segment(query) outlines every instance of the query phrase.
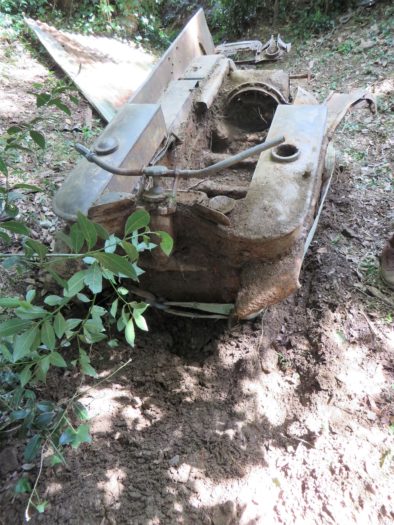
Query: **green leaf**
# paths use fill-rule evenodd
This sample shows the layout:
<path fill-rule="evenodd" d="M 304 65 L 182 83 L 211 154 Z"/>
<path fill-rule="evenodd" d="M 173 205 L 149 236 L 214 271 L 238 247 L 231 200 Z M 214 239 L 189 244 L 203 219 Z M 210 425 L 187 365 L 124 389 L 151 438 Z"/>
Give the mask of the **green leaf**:
<path fill-rule="evenodd" d="M 118 307 L 118 299 L 115 299 L 112 304 L 111 307 L 110 311 L 110 315 L 114 318 L 116 318 L 116 315 Z"/>
<path fill-rule="evenodd" d="M 46 93 L 41 93 L 36 95 L 36 104 L 37 108 L 41 107 L 47 104 L 51 98 L 51 95 L 50 95 Z"/>
<path fill-rule="evenodd" d="M 54 329 L 50 321 L 49 320 L 45 320 L 42 325 L 41 330 L 41 339 L 43 343 L 50 350 L 54 350 L 56 343 L 56 339 Z"/>
<path fill-rule="evenodd" d="M 48 427 L 53 420 L 55 416 L 55 412 L 46 412 L 41 414 L 34 419 L 34 425 L 38 426 L 39 427 Z"/>
<path fill-rule="evenodd" d="M 11 353 L 8 347 L 4 344 L 0 344 L 0 353 L 2 354 L 3 358 L 6 362 L 11 363 L 13 362 L 13 358 Z"/>
<path fill-rule="evenodd" d="M 9 243 L 11 241 L 11 237 L 9 235 L 4 232 L 3 233 L 0 229 L 0 239 L 1 239 L 7 243 Z M 1 225 L 0 227 L 1 229 Z"/>
<path fill-rule="evenodd" d="M 17 234 L 28 235 L 30 232 L 29 228 L 22 223 L 17 221 L 11 220 L 13 221 L 9 221 L 1 223 L 2 228 Z"/>
<path fill-rule="evenodd" d="M 14 149 L 29 153 L 31 153 L 32 150 L 29 148 L 22 146 L 17 143 L 12 140 L 14 139 L 8 139 L 7 142 L 8 143 L 6 147 L 5 146 L 5 151 L 7 151 L 11 149 Z"/>
<path fill-rule="evenodd" d="M 83 443 L 91 443 L 92 439 L 89 433 L 89 426 L 86 424 L 81 424 L 78 428 L 74 436 L 74 438 L 71 444 L 73 448 L 77 449 L 79 445 Z"/>
<path fill-rule="evenodd" d="M 117 237 L 115 235 L 111 234 L 105 242 L 104 247 L 104 251 L 107 253 L 113 253 L 116 251 L 117 245 L 121 243 L 121 240 Z"/>
<path fill-rule="evenodd" d="M 102 289 L 102 273 L 99 266 L 96 261 L 94 264 L 92 264 L 85 274 L 84 281 L 85 285 L 90 289 L 93 294 L 101 293 Z"/>
<path fill-rule="evenodd" d="M 121 241 L 121 245 L 126 254 L 131 261 L 134 262 L 138 259 L 138 252 L 135 246 L 134 246 L 130 243 L 126 241 Z"/>
<path fill-rule="evenodd" d="M 135 331 L 134 324 L 132 318 L 130 318 L 127 323 L 125 329 L 125 336 L 126 340 L 130 346 L 134 347 L 135 339 Z"/>
<path fill-rule="evenodd" d="M 61 354 L 55 351 L 49 355 L 50 359 L 50 363 L 54 366 L 61 367 L 67 367 L 67 364 L 63 357 L 62 358 Z"/>
<path fill-rule="evenodd" d="M 44 501 L 37 504 L 34 504 L 34 506 L 36 509 L 38 513 L 44 513 L 46 508 L 48 504 L 48 502 L 46 501 Z"/>
<path fill-rule="evenodd" d="M 15 308 L 19 306 L 21 302 L 22 301 L 18 298 L 16 297 L 12 298 L 2 297 L 0 299 L 0 307 L 5 308 Z"/>
<path fill-rule="evenodd" d="M 26 300 L 28 303 L 32 303 L 36 295 L 36 290 L 32 289 L 26 293 Z"/>
<path fill-rule="evenodd" d="M 85 285 L 84 281 L 87 270 L 81 270 L 72 276 L 67 282 L 66 288 L 63 292 L 65 297 L 69 298 L 74 296 L 78 293 L 83 289 Z"/>
<path fill-rule="evenodd" d="M 11 135 L 19 133 L 22 131 L 22 128 L 18 126 L 10 126 L 6 131 L 7 134 Z"/>
<path fill-rule="evenodd" d="M 48 252 L 48 247 L 46 246 L 42 243 L 38 241 L 36 241 L 32 239 L 28 239 L 25 241 L 25 245 L 26 245 L 33 250 L 33 252 L 39 255 L 40 259 L 44 259 L 46 255 Z"/>
<path fill-rule="evenodd" d="M 61 304 L 63 300 L 65 299 L 61 297 L 56 295 L 49 295 L 45 297 L 44 302 L 46 304 L 50 306 L 53 306 Z"/>
<path fill-rule="evenodd" d="M 36 371 L 38 379 L 44 382 L 45 382 L 47 373 L 49 369 L 50 364 L 50 360 L 49 356 L 45 356 L 45 357 L 41 359 L 38 363 Z"/>
<path fill-rule="evenodd" d="M 96 253 L 95 257 L 100 263 L 103 267 L 120 276 L 124 276 L 132 278 L 133 280 L 137 280 L 137 276 L 135 270 L 131 264 L 124 258 L 116 254 L 100 253 Z"/>
<path fill-rule="evenodd" d="M 31 412 L 31 410 L 27 409 L 20 409 L 18 410 L 12 411 L 10 415 L 10 419 L 12 422 L 17 421 L 19 421 L 25 419 Z"/>
<path fill-rule="evenodd" d="M 24 460 L 27 462 L 31 462 L 37 455 L 39 451 L 41 443 L 42 438 L 39 434 L 35 434 L 29 441 L 24 451 Z"/>
<path fill-rule="evenodd" d="M 173 240 L 172 238 L 167 232 L 163 231 L 159 231 L 155 233 L 161 238 L 160 247 L 163 252 L 168 256 L 171 254 L 173 247 Z"/>
<path fill-rule="evenodd" d="M 72 442 L 75 435 L 75 431 L 70 427 L 68 427 L 61 435 L 59 439 L 59 444 L 63 446 L 71 443 Z"/>
<path fill-rule="evenodd" d="M 21 306 L 15 309 L 15 313 L 20 319 L 27 320 L 32 320 L 41 318 L 45 317 L 48 313 L 44 308 L 37 306 L 33 306 L 26 302 L 24 302 Z"/>
<path fill-rule="evenodd" d="M 37 347 L 39 343 L 38 339 L 39 329 L 35 324 L 34 326 L 22 334 L 17 336 L 15 339 L 13 355 L 13 361 L 14 363 L 28 355 L 34 351 Z"/>
<path fill-rule="evenodd" d="M 41 413 L 53 411 L 55 410 L 56 406 L 54 402 L 44 400 L 42 401 L 38 402 L 36 406 L 37 410 L 41 412 Z"/>
<path fill-rule="evenodd" d="M 137 327 L 144 331 L 148 331 L 148 327 L 145 319 L 138 311 L 134 311 L 133 318 L 134 316 L 135 325 L 136 323 Z"/>
<path fill-rule="evenodd" d="M 21 477 L 18 481 L 15 486 L 15 493 L 20 494 L 25 493 L 29 493 L 32 491 L 32 487 L 27 477 Z"/>
<path fill-rule="evenodd" d="M 78 419 L 83 420 L 88 420 L 89 416 L 88 412 L 86 408 L 81 402 L 77 401 L 73 403 L 72 407 L 75 415 Z"/>
<path fill-rule="evenodd" d="M 98 377 L 98 375 L 96 371 L 90 364 L 90 363 L 83 361 L 82 363 L 80 359 L 80 366 L 83 373 L 89 376 L 96 378 Z"/>
<path fill-rule="evenodd" d="M 43 134 L 42 133 L 35 130 L 30 130 L 29 132 L 30 136 L 35 143 L 42 149 L 46 148 L 45 147 L 45 138 Z"/>
<path fill-rule="evenodd" d="M 88 296 L 84 295 L 86 294 L 79 293 L 78 292 L 77 297 L 81 302 L 88 303 L 91 301 Z"/>
<path fill-rule="evenodd" d="M 70 331 L 77 327 L 82 321 L 82 319 L 72 318 L 70 318 L 66 320 L 66 331 Z"/>
<path fill-rule="evenodd" d="M 73 241 L 70 236 L 66 234 L 62 231 L 60 231 L 55 234 L 56 238 L 65 243 L 68 248 L 73 251 L 74 251 L 74 245 Z"/>
<path fill-rule="evenodd" d="M 52 466 L 52 467 L 58 464 L 64 464 L 65 462 L 64 458 L 63 457 L 60 453 L 56 453 L 52 455 L 50 459 L 50 466 Z"/>
<path fill-rule="evenodd" d="M 127 236 L 133 232 L 139 230 L 137 229 L 143 228 L 148 226 L 150 221 L 150 217 L 148 212 L 144 210 L 138 210 L 128 217 L 125 226 L 125 236 Z"/>
<path fill-rule="evenodd" d="M 0 324 L 0 337 L 5 337 L 16 334 L 18 333 L 31 324 L 30 321 L 21 319 L 11 319 Z"/>
<path fill-rule="evenodd" d="M 84 243 L 84 236 L 80 229 L 78 223 L 77 225 L 76 223 L 71 226 L 70 231 L 70 235 L 72 246 L 72 248 L 75 253 L 79 253 Z"/>
<path fill-rule="evenodd" d="M 66 288 L 66 281 L 55 271 L 52 268 L 48 267 L 48 271 L 58 285 L 64 288 L 65 286 Z"/>
<path fill-rule="evenodd" d="M 7 166 L 2 157 L 0 157 L 0 171 L 7 177 L 8 175 L 8 171 Z"/>
<path fill-rule="evenodd" d="M 97 223 L 93 223 L 97 233 L 98 237 L 104 240 L 108 239 L 109 237 L 109 235 L 105 228 L 101 225 Z"/>
<path fill-rule="evenodd" d="M 24 189 L 28 190 L 32 192 L 43 192 L 44 190 L 38 186 L 29 184 L 22 183 L 18 183 L 18 184 L 13 185 L 11 189 L 13 190 L 16 189 Z"/>
<path fill-rule="evenodd" d="M 60 98 L 56 98 L 49 101 L 48 105 L 53 105 L 68 115 L 71 116 L 71 112 L 69 108 L 62 102 Z"/>
<path fill-rule="evenodd" d="M 28 365 L 18 374 L 19 378 L 22 388 L 29 382 L 32 376 L 32 373 L 30 367 L 32 365 Z"/>
<path fill-rule="evenodd" d="M 91 221 L 84 215 L 80 211 L 77 214 L 77 222 L 84 237 L 87 243 L 88 249 L 92 249 L 95 245 L 97 241 L 97 232 L 95 227 L 92 221 Z"/>

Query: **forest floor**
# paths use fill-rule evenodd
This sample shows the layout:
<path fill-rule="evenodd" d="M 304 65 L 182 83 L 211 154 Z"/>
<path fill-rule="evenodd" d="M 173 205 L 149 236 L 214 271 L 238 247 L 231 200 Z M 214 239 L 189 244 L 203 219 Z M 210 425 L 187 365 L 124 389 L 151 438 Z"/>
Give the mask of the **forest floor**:
<path fill-rule="evenodd" d="M 149 316 L 149 333 L 141 333 L 134 349 L 122 344 L 114 350 L 99 344 L 93 360 L 103 379 L 129 358 L 132 362 L 111 380 L 89 389 L 81 400 L 89 410 L 93 443 L 67 453 L 68 468 L 44 468 L 39 484 L 40 494 L 50 502 L 44 514 L 33 516 L 31 523 L 56 524 L 209 525 L 351 525 L 388 525 L 394 521 L 393 465 L 394 441 L 390 427 L 394 422 L 394 295 L 379 278 L 379 255 L 385 241 L 394 230 L 392 177 L 394 86 L 391 58 L 394 8 L 379 4 L 371 11 L 362 11 L 326 35 L 294 43 L 291 53 L 279 66 L 296 73 L 310 68 L 315 77 L 305 86 L 322 101 L 331 89 L 346 91 L 365 86 L 378 98 L 378 115 L 373 115 L 365 108 L 349 112 L 333 140 L 340 157 L 318 228 L 303 266 L 300 291 L 281 304 L 268 309 L 262 317 L 230 327 L 224 322 L 182 320 L 152 311 Z M 37 163 L 27 156 L 13 177 L 46 187 L 46 193 L 28 194 L 22 206 L 38 236 L 51 245 L 54 231 L 61 225 L 51 208 L 51 196 L 75 162 L 70 146 L 73 128 L 90 140 L 91 110 L 83 99 L 71 117 L 60 117 L 45 131 L 49 145 Z M 0 101 L 1 129 L 34 117 L 34 99 L 30 93 L 32 82 L 49 83 L 59 73 L 45 56 L 4 35 L 0 41 Z M 2 442 L 8 451 L 3 460 L 0 493 L 0 524 L 22 523 L 26 499 L 12 491 L 20 472 L 12 460 L 20 455 L 24 444 Z M 48 376 L 48 390 L 55 400 L 66 398 L 78 388 L 87 389 L 90 379 L 81 388 L 75 372 Z M 2 289 L 22 286 L 4 275 L 0 276 Z M 265 41 L 269 33 L 266 29 L 255 36 Z M 93 115 L 93 130 L 102 124 Z M 36 468 L 28 473 L 34 479 Z"/>

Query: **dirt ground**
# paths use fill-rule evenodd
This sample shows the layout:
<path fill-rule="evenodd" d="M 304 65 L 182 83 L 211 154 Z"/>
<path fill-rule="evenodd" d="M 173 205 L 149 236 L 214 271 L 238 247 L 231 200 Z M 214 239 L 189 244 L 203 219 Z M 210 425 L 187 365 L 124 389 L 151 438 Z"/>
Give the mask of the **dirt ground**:
<path fill-rule="evenodd" d="M 371 115 L 366 108 L 350 112 L 333 140 L 339 154 L 338 164 L 317 232 L 305 261 L 299 292 L 282 304 L 272 307 L 257 319 L 230 327 L 226 322 L 182 320 L 152 311 L 149 316 L 150 332 L 139 334 L 136 347 L 97 348 L 93 360 L 103 379 L 129 358 L 132 362 L 109 381 L 88 389 L 90 381 L 81 387 L 86 393 L 82 399 L 90 414 L 93 442 L 67 454 L 68 467 L 60 470 L 45 468 L 38 488 L 49 504 L 45 514 L 34 516 L 30 523 L 56 524 L 209 525 L 333 525 L 386 525 L 394 521 L 393 434 L 389 428 L 394 422 L 394 294 L 380 281 L 378 257 L 386 238 L 394 231 L 392 170 L 394 89 L 391 57 L 394 8 L 384 4 L 355 15 L 347 22 L 325 36 L 294 45 L 291 55 L 280 66 L 297 73 L 310 67 L 315 77 L 307 87 L 322 101 L 331 89 L 344 90 L 366 86 L 378 97 L 378 116 Z M 48 79 L 48 63 L 17 42 L 3 39 L 0 46 L 2 65 L 0 109 L 3 128 L 31 115 L 30 84 Z M 29 195 L 24 206 L 49 242 L 58 223 L 50 207 L 50 195 L 75 160 L 74 156 L 64 161 L 64 137 L 72 125 L 85 126 L 87 106 L 83 101 L 69 122 L 59 123 L 57 130 L 47 130 L 51 146 L 45 156 L 45 170 L 35 166 L 28 178 L 48 186 L 48 194 Z M 2 481 L 0 492 L 0 524 L 22 523 L 25 497 L 13 495 L 12 489 L 21 471 L 12 468 Z M 48 389 L 57 400 L 74 393 L 79 378 L 68 372 L 48 378 Z M 16 456 L 24 447 L 2 441 L 2 446 L 9 445 Z M 33 480 L 38 468 L 29 473 Z"/>

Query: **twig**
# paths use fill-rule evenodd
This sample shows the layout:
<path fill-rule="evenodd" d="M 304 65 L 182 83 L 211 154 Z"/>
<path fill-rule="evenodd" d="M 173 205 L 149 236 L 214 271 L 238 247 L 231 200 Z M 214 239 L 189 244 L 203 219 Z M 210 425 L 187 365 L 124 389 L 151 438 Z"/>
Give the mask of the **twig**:
<path fill-rule="evenodd" d="M 31 518 L 29 514 L 29 510 L 32 503 L 32 499 L 34 494 L 36 493 L 36 489 L 42 472 L 44 457 L 44 447 L 47 443 L 47 440 L 46 440 L 43 447 L 41 451 L 41 455 L 40 466 L 39 471 L 37 476 L 31 493 L 25 510 L 25 520 L 28 522 Z"/>

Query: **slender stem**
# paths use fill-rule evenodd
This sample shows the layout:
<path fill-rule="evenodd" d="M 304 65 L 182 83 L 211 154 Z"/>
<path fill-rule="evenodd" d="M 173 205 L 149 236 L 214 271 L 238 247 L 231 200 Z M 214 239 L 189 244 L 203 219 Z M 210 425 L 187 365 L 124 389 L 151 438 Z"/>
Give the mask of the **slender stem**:
<path fill-rule="evenodd" d="M 31 518 L 29 513 L 30 507 L 32 504 L 32 499 L 35 493 L 36 495 L 37 493 L 36 489 L 42 472 L 43 467 L 44 453 L 44 445 L 41 451 L 41 453 L 40 466 L 39 471 L 37 476 L 31 493 L 25 510 L 25 520 L 28 522 Z"/>

